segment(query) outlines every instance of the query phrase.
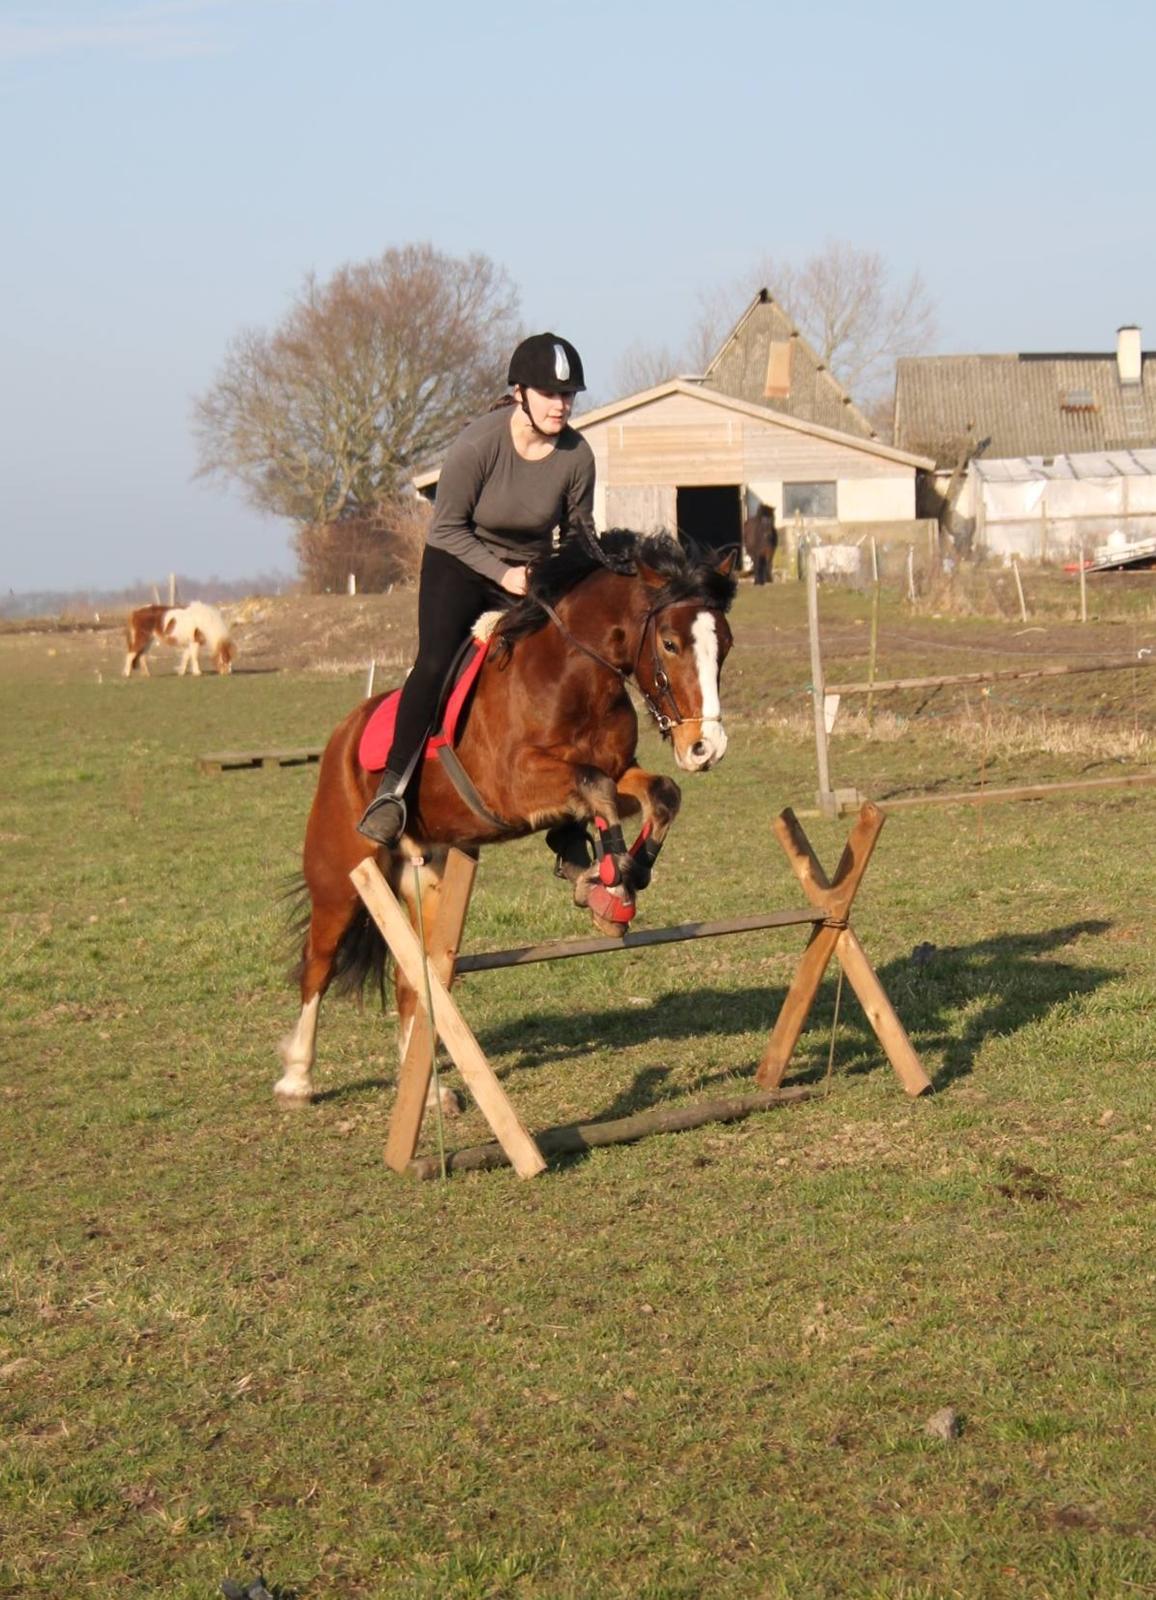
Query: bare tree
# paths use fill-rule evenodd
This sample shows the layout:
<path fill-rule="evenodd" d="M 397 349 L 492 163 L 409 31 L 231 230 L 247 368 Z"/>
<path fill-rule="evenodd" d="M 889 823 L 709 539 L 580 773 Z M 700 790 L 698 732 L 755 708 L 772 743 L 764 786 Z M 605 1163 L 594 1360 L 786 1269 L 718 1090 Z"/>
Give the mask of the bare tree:
<path fill-rule="evenodd" d="M 703 373 L 727 330 L 741 309 L 733 306 L 733 295 L 724 290 L 699 294 L 699 314 L 689 337 L 675 350 L 666 345 L 651 347 L 638 340 L 627 348 L 615 369 L 615 392 L 621 396 L 656 386 L 680 375 Z"/>
<path fill-rule="evenodd" d="M 936 335 L 934 307 L 918 272 L 903 285 L 894 286 L 889 268 L 878 252 L 859 249 L 843 241 L 831 241 L 800 265 L 766 256 L 739 282 L 699 293 L 699 315 L 688 340 L 675 356 L 637 344 L 631 347 L 618 371 L 621 378 L 662 371 L 704 372 L 730 328 L 749 303 L 756 287 L 767 286 L 836 378 L 875 419 L 888 410 L 896 358 L 928 350 Z"/>
<path fill-rule="evenodd" d="M 631 394 L 652 388 L 670 380 L 686 369 L 678 356 L 666 346 L 650 347 L 637 340 L 626 349 L 614 370 L 614 392 L 619 395 Z"/>
<path fill-rule="evenodd" d="M 845 241 L 831 240 L 799 266 L 765 257 L 759 268 L 759 281 L 767 285 L 841 384 L 864 404 L 871 404 L 891 383 L 896 358 L 926 351 L 936 338 L 935 310 L 918 271 L 903 284 L 894 284 L 888 267 L 879 252 L 860 249 Z"/>
<path fill-rule="evenodd" d="M 483 412 L 504 384 L 505 361 L 516 333 L 517 295 L 504 272 L 481 254 L 458 260 L 424 244 L 388 250 L 377 259 L 341 267 L 325 284 L 310 276 L 282 323 L 271 333 L 249 329 L 233 340 L 214 384 L 194 404 L 201 473 L 237 480 L 257 509 L 292 519 L 302 529 L 323 527 L 347 519 L 372 519 L 411 473 L 443 450 L 468 419 Z"/>

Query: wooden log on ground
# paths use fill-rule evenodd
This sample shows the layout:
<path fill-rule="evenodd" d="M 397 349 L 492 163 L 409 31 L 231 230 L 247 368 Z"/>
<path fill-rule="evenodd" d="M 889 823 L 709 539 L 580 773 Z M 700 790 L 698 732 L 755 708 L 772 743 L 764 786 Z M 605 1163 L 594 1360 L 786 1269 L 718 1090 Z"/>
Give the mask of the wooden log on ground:
<path fill-rule="evenodd" d="M 579 1153 L 595 1148 L 634 1142 L 654 1134 L 681 1131 L 711 1123 L 733 1122 L 759 1111 L 800 1102 L 812 1097 L 814 1092 L 804 1086 L 755 1092 L 733 1099 L 713 1099 L 685 1106 L 650 1111 L 611 1121 L 567 1125 L 542 1131 L 534 1139 L 543 1155 Z M 500 1144 L 496 1142 L 446 1154 L 446 1171 L 490 1170 L 510 1163 Z M 421 1180 L 438 1179 L 441 1169 L 437 1155 L 410 1160 L 406 1171 Z"/>

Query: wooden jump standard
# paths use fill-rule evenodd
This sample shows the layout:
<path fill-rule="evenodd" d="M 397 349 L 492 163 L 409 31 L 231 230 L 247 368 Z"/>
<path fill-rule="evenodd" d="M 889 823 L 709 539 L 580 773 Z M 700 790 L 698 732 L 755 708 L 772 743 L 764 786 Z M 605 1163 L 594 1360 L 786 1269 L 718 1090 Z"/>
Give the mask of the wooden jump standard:
<path fill-rule="evenodd" d="M 497 1144 L 446 1156 L 447 1170 L 510 1163 L 523 1178 L 545 1170 L 544 1153 L 642 1138 L 646 1133 L 741 1117 L 752 1111 L 805 1098 L 810 1091 L 780 1086 L 830 960 L 836 955 L 906 1092 L 915 1097 L 930 1088 L 930 1081 L 849 922 L 850 910 L 886 817 L 876 805 L 865 803 L 850 834 L 833 878 L 828 880 L 793 812 L 785 809 L 775 821 L 775 832 L 811 908 L 627 932 L 623 938 L 584 938 L 468 955 L 458 955 L 477 863 L 455 849 L 449 855 L 429 948 L 429 985 L 435 1028 L 497 1139 Z M 733 1101 L 717 1101 L 600 1123 L 544 1131 L 536 1141 L 521 1121 L 450 993 L 457 974 L 808 923 L 813 928 L 755 1075 L 761 1091 Z M 393 1170 L 431 1178 L 441 1170 L 437 1157 L 414 1161 L 433 1065 L 429 1028 L 416 1025 L 401 1067 L 384 1159 Z M 360 863 L 350 877 L 426 1014 L 426 979 L 420 943 L 407 915 L 372 858 Z"/>

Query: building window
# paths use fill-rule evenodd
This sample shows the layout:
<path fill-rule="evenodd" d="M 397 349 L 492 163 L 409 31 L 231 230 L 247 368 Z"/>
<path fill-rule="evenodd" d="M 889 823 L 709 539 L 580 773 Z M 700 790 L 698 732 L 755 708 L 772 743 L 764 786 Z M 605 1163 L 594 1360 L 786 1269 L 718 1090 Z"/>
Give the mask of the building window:
<path fill-rule="evenodd" d="M 793 517 L 796 513 L 805 518 L 836 520 L 836 482 L 812 482 L 808 483 L 785 483 L 783 487 L 783 511 L 786 518 Z"/>
<path fill-rule="evenodd" d="M 1063 393 L 1061 399 L 1061 410 L 1066 413 L 1073 414 L 1086 414 L 1095 413 L 1099 409 L 1095 397 L 1089 389 L 1072 389 Z"/>

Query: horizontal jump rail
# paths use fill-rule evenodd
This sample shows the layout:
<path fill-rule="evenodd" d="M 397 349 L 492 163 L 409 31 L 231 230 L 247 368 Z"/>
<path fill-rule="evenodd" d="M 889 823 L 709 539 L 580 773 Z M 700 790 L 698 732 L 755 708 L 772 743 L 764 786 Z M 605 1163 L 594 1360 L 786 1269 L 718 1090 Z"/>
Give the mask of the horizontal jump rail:
<path fill-rule="evenodd" d="M 1156 770 L 1107 778 L 1062 781 L 1010 787 L 992 787 L 981 790 L 923 794 L 898 798 L 890 798 L 885 802 L 888 810 L 921 806 L 980 805 L 1019 801 L 1043 800 L 1077 794 L 1133 787 L 1156 785 Z"/>
<path fill-rule="evenodd" d="M 1122 670 L 1126 668 L 1142 668 L 1156 663 L 1156 657 L 1133 656 L 1087 663 L 1058 664 L 1028 669 L 1007 669 L 961 674 L 824 684 L 825 693 L 845 695 L 952 686 L 964 686 L 998 682 L 1037 679 L 1092 672 Z"/>
<path fill-rule="evenodd" d="M 549 941 L 537 945 L 459 955 L 454 964 L 455 973 L 462 974 L 602 953 L 608 953 L 659 945 L 825 921 L 825 914 L 820 910 L 799 909 L 714 921 L 694 922 L 626 933 L 623 937 L 605 937 Z"/>

